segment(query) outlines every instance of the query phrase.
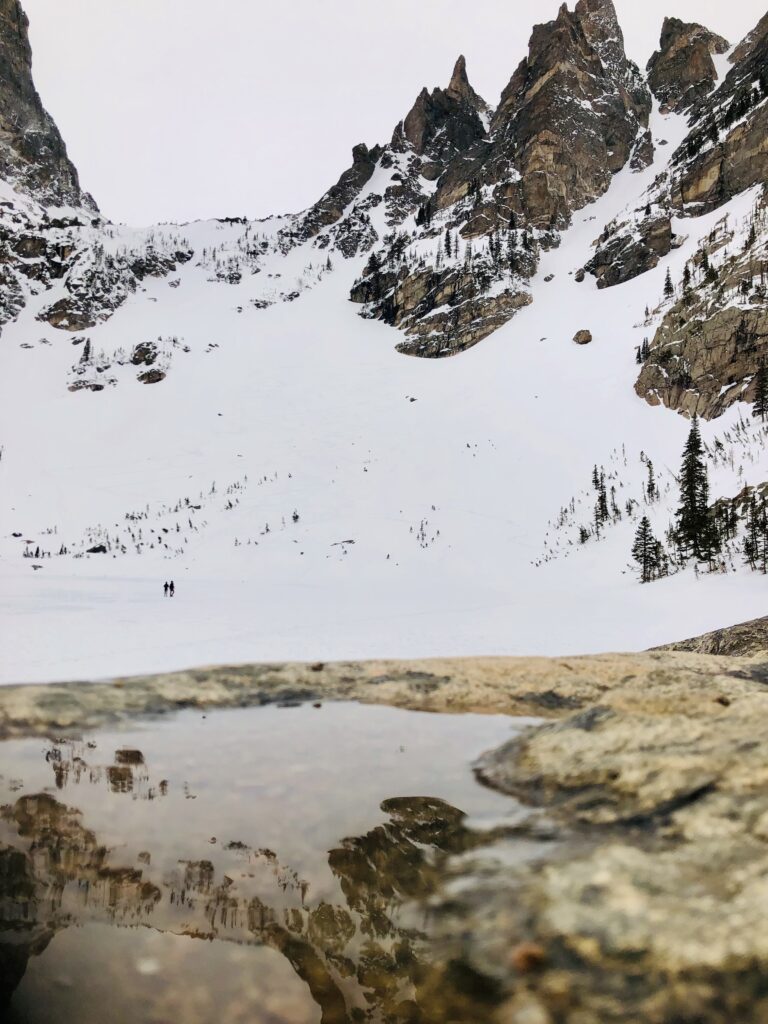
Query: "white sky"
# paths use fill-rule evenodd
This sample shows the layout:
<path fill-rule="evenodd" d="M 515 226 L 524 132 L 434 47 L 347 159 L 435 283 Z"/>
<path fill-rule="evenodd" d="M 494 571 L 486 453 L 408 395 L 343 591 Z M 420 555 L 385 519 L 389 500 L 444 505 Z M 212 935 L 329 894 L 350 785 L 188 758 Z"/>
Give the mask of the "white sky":
<path fill-rule="evenodd" d="M 30 18 L 36 84 L 45 104 L 58 123 L 82 179 L 108 217 L 137 224 L 230 215 L 260 216 L 301 209 L 315 200 L 349 164 L 351 148 L 356 142 L 386 142 L 422 86 L 446 85 L 457 55 L 466 54 L 471 83 L 493 104 L 526 51 L 532 25 L 555 17 L 560 0 L 273 0 L 73 0 L 21 0 Z M 643 66 L 656 46 L 664 14 L 701 22 L 736 43 L 766 10 L 764 0 L 615 0 L 630 55 Z"/>

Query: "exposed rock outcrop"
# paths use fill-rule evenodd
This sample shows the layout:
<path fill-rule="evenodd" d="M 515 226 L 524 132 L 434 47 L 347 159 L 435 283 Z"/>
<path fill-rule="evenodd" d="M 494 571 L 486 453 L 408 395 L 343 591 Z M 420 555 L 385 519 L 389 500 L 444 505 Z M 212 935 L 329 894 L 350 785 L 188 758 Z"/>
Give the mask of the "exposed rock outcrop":
<path fill-rule="evenodd" d="M 488 106 L 471 86 L 467 75 L 465 58 L 460 55 L 448 86 L 445 90 L 437 88 L 430 92 L 424 87 L 406 118 L 396 127 L 391 144 L 392 151 L 403 152 L 409 147 L 421 159 L 420 172 L 426 180 L 435 180 L 445 169 L 450 160 L 464 152 L 485 135 L 486 127 L 482 117 L 490 112 Z"/>
<path fill-rule="evenodd" d="M 641 168 L 652 158 L 653 144 L 647 130 L 652 98 L 638 70 L 626 57 L 621 30 L 611 0 L 580 0 L 572 12 L 564 4 L 555 20 L 534 29 L 527 58 L 517 68 L 486 131 L 480 131 L 481 102 L 469 85 L 463 60 L 459 61 L 447 91 L 422 92 L 413 111 L 396 132 L 392 148 L 406 144 L 418 159 L 432 147 L 430 167 L 419 172 L 431 178 L 451 147 L 458 150 L 438 178 L 435 192 L 425 200 L 407 240 L 416 245 L 421 257 L 414 262 L 404 252 L 393 266 L 388 245 L 377 254 L 377 265 L 354 285 L 351 298 L 364 304 L 363 316 L 378 318 L 405 331 L 410 339 L 398 346 L 401 351 L 428 356 L 451 355 L 487 336 L 530 300 L 526 282 L 536 270 L 538 250 L 558 243 L 557 229 L 567 226 L 573 213 L 606 191 L 614 173 L 630 162 Z M 434 130 L 442 144 L 434 150 Z"/>
<path fill-rule="evenodd" d="M 734 64 L 718 88 L 711 92 L 711 75 L 709 69 L 700 90 L 690 84 L 686 69 L 691 67 L 690 83 L 697 77 L 692 70 L 696 66 L 708 68 L 712 53 L 722 49 L 726 42 L 699 27 L 667 20 L 662 37 L 662 50 L 653 63 L 650 80 L 675 110 L 692 105 L 689 135 L 672 155 L 668 168 L 658 176 L 648 192 L 646 206 L 616 219 L 600 235 L 595 254 L 586 266 L 603 286 L 618 284 L 651 269 L 675 242 L 663 223 L 673 216 L 695 216 L 707 213 L 768 178 L 768 20 L 766 16 L 733 53 Z M 618 270 L 610 269 L 618 262 Z"/>
<path fill-rule="evenodd" d="M 28 34 L 28 20 L 18 0 L 0 0 L 0 177 L 10 182 L 19 190 L 35 198 L 44 205 L 70 206 L 97 211 L 93 199 L 81 190 L 77 171 L 69 159 L 63 139 L 49 114 L 45 111 L 32 79 L 32 57 Z"/>
<path fill-rule="evenodd" d="M 607 226 L 603 232 L 595 256 L 585 265 L 584 270 L 594 275 L 598 288 L 610 287 L 627 281 L 657 266 L 660 259 L 671 251 L 674 240 L 671 217 L 663 212 L 646 215 L 641 211 L 637 211 L 636 231 L 612 234 L 612 225 Z"/>
<path fill-rule="evenodd" d="M 754 656 L 768 651 L 768 618 L 761 618 L 704 634 L 694 638 L 662 646 L 655 649 L 660 650 L 678 651 L 725 656 Z"/>
<path fill-rule="evenodd" d="M 344 172 L 339 179 L 308 212 L 303 218 L 296 233 L 300 242 L 317 235 L 324 229 L 338 222 L 347 208 L 353 203 L 373 174 L 382 152 L 381 147 L 375 147 L 370 151 L 366 145 L 361 143 L 353 148 L 353 162 L 349 169 Z"/>
<path fill-rule="evenodd" d="M 660 48 L 652 56 L 647 66 L 649 87 L 659 101 L 663 113 L 671 111 L 682 113 L 687 111 L 712 90 L 717 80 L 717 73 L 712 56 L 726 53 L 730 46 L 727 40 L 696 23 L 685 23 L 677 18 L 665 18 L 661 31 Z"/>
<path fill-rule="evenodd" d="M 747 224 L 731 224 L 724 218 L 702 243 L 701 247 L 689 264 L 651 342 L 634 390 L 653 405 L 661 404 L 688 415 L 698 415 L 708 419 L 719 416 L 736 401 L 755 401 L 757 369 L 768 357 L 768 305 L 765 288 L 765 268 L 768 257 L 768 204 L 764 195 L 757 202 Z"/>
<path fill-rule="evenodd" d="M 430 973 L 428 986 L 454 986 L 471 996 L 464 1014 L 444 1011 L 433 1019 L 486 1020 L 502 1024 L 652 1023 L 693 1020 L 706 1024 L 763 1024 L 768 945 L 762 923 L 768 910 L 768 756 L 762 726 L 768 712 L 765 621 L 723 631 L 724 638 L 750 633 L 749 658 L 665 651 L 591 658 L 499 659 L 397 663 L 242 666 L 82 686 L 4 688 L 0 694 L 0 734 L 42 735 L 79 732 L 131 714 L 263 703 L 270 700 L 357 699 L 434 710 L 481 710 L 554 717 L 483 757 L 477 767 L 484 781 L 524 801 L 529 814 L 515 817 L 516 857 L 489 856 L 459 810 L 429 798 L 400 798 L 381 805 L 386 819 L 366 835 L 348 838 L 328 855 L 345 900 L 309 910 L 298 880 L 271 851 L 255 851 L 238 842 L 226 848 L 248 854 L 249 872 L 264 870 L 284 916 L 273 915 L 269 899 L 259 900 L 254 914 L 236 913 L 239 876 L 221 879 L 221 867 L 179 851 L 178 869 L 155 881 L 149 856 L 122 867 L 68 807 L 48 794 L 22 795 L 2 813 L 14 848 L 1 851 L 7 922 L 25 921 L 20 961 L 3 956 L 5 990 L 13 990 L 28 956 L 73 920 L 145 922 L 161 930 L 178 921 L 167 890 L 184 891 L 183 920 L 193 922 L 192 937 L 264 942 L 286 953 L 321 1005 L 345 1020 L 344 1003 L 322 966 L 326 953 L 333 964 L 352 935 L 354 914 L 365 916 L 364 934 L 402 938 L 397 958 L 359 959 L 366 971 L 347 974 L 365 986 L 372 1007 L 390 1006 L 391 978 L 405 978 L 423 1002 L 428 981 L 410 930 L 400 929 L 390 916 L 394 896 L 426 901 L 443 972 Z M 99 782 L 98 769 L 60 750 L 52 770 Z M 70 902 L 63 914 L 55 883 L 90 880 L 85 897 Z M 132 765 L 126 775 L 107 774 L 111 794 L 129 791 Z M 436 887 L 437 867 L 455 882 L 447 892 Z M 34 859 L 16 836 L 34 841 Z M 291 934 L 279 924 L 291 908 Z"/>

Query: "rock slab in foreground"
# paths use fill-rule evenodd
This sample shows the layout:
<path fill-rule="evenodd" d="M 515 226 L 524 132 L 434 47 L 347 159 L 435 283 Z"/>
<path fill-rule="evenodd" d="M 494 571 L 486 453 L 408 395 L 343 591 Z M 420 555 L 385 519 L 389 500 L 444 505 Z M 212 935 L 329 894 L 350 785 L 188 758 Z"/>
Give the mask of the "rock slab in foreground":
<path fill-rule="evenodd" d="M 760 1024 L 768 1019 L 768 931 L 768 735 L 768 621 L 761 620 L 685 643 L 706 650 L 744 650 L 750 657 L 661 650 L 645 654 L 553 659 L 496 659 L 263 666 L 212 669 L 84 686 L 19 687 L 0 690 L 0 731 L 6 736 L 79 730 L 134 714 L 194 707 L 235 706 L 279 700 L 352 699 L 430 710 L 481 711 L 548 716 L 554 719 L 482 758 L 476 770 L 485 782 L 522 799 L 545 814 L 559 842 L 537 863 L 509 865 L 479 850 L 456 863 L 457 888 L 429 899 L 449 974 L 472 980 L 494 994 L 496 1024 L 673 1024 Z M 535 814 L 532 827 L 541 828 L 541 815 Z"/>

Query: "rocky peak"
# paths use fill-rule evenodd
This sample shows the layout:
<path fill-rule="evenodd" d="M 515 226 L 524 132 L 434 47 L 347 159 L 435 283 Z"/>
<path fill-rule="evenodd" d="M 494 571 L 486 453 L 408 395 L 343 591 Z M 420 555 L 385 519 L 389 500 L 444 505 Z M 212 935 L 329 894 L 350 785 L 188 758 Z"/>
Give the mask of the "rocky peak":
<path fill-rule="evenodd" d="M 423 161 L 422 173 L 429 179 L 437 178 L 449 161 L 485 135 L 486 127 L 481 116 L 488 111 L 487 103 L 470 86 L 464 56 L 457 61 L 448 89 L 435 88 L 430 92 L 425 88 L 421 91 L 408 115 L 395 129 L 391 145 L 396 152 L 402 152 L 409 146 Z"/>
<path fill-rule="evenodd" d="M 81 190 L 77 172 L 67 155 L 66 147 L 54 122 L 43 106 L 32 79 L 32 55 L 28 34 L 28 20 L 18 0 L 0 0 L 0 176 L 45 205 L 69 205 L 96 209 L 93 199 Z"/>
<path fill-rule="evenodd" d="M 580 25 L 587 41 L 600 58 L 605 69 L 623 76 L 627 70 L 628 64 L 624 46 L 624 38 L 612 0 L 579 0 L 575 7 L 574 14 Z"/>
<path fill-rule="evenodd" d="M 623 38 L 612 0 L 579 0 L 572 13 L 564 3 L 554 21 L 534 27 L 527 58 L 519 65 L 505 91 L 491 125 L 492 145 L 511 159 L 522 177 L 523 207 L 535 225 L 542 228 L 568 224 L 571 213 L 604 192 L 613 174 L 629 162 L 646 133 L 652 100 L 636 66 L 625 55 Z"/>
<path fill-rule="evenodd" d="M 466 104 L 482 115 L 490 112 L 490 108 L 483 98 L 478 95 L 470 84 L 466 67 L 466 58 L 461 54 L 457 60 L 450 82 L 446 90 L 446 95 L 457 102 Z"/>
<path fill-rule="evenodd" d="M 689 110 L 700 100 L 711 92 L 717 82 L 717 74 L 712 55 L 725 53 L 730 47 L 728 41 L 696 23 L 686 23 L 676 18 L 665 18 L 661 32 L 659 50 L 654 53 L 647 66 L 649 86 L 661 105 L 662 112 L 684 112 Z"/>

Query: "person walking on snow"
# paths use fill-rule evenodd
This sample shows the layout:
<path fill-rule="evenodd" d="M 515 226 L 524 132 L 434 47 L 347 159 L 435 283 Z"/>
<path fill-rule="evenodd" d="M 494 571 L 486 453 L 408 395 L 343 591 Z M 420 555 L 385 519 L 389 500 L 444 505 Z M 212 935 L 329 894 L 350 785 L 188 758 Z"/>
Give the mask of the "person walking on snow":
<path fill-rule="evenodd" d="M 169 588 L 170 596 L 173 597 L 175 593 L 175 585 L 173 581 L 171 581 Z"/>
<path fill-rule="evenodd" d="M 169 583 L 166 581 L 163 588 L 164 592 L 164 596 L 167 597 L 169 593 Z"/>

